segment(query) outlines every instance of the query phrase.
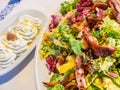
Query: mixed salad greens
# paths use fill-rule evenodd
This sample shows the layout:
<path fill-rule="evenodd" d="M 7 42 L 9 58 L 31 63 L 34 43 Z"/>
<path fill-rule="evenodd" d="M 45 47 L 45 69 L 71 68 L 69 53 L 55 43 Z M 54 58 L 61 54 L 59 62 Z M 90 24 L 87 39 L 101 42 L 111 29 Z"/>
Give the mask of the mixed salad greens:
<path fill-rule="evenodd" d="M 49 31 L 45 33 L 44 34 L 42 43 L 40 47 L 39 54 L 40 52 L 40 58 L 45 59 L 47 67 L 50 71 L 51 77 L 50 81 L 43 81 L 43 83 L 47 88 L 47 90 L 120 90 L 120 40 L 120 36 L 119 9 L 120 1 L 118 0 L 74 0 L 70 1 L 66 1 L 61 4 L 61 8 L 60 11 L 62 15 L 60 16 L 56 15 L 52 15 L 52 19 L 49 25 Z"/>

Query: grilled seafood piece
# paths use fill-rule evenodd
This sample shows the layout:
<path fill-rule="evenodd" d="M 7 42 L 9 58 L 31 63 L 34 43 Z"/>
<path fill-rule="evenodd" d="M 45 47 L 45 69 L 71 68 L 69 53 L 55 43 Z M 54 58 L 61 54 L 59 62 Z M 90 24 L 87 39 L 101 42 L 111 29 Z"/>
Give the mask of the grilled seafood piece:
<path fill-rule="evenodd" d="M 114 54 L 114 53 L 116 49 L 112 47 L 106 46 L 104 46 L 98 45 L 97 40 L 96 38 L 90 35 L 87 31 L 88 30 L 84 30 L 83 33 L 84 36 L 88 43 L 90 48 L 92 49 L 93 53 L 96 57 L 104 57 L 109 56 L 113 54 Z"/>
<path fill-rule="evenodd" d="M 111 10 L 111 11 L 113 14 L 118 23 L 120 23 L 120 0 L 109 0 L 107 1 L 109 6 L 110 6 Z"/>
<path fill-rule="evenodd" d="M 77 55 L 75 60 L 76 66 L 75 75 L 77 83 L 77 88 L 78 86 L 79 90 L 86 90 L 86 86 L 85 75 L 84 69 L 83 60 L 82 56 L 78 55 L 78 57 Z"/>
<path fill-rule="evenodd" d="M 65 86 L 65 90 L 79 90 L 75 82 L 71 82 L 69 83 Z"/>

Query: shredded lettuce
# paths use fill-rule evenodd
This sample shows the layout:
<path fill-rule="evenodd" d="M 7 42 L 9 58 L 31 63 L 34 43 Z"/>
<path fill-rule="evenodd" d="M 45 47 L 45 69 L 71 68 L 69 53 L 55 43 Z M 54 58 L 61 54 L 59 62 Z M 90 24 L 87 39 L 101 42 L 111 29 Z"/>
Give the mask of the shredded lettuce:
<path fill-rule="evenodd" d="M 94 81 L 98 75 L 98 73 L 94 73 L 93 75 L 88 74 L 85 78 L 86 80 L 87 86 L 90 86 Z"/>
<path fill-rule="evenodd" d="M 45 42 L 44 40 L 41 45 L 42 45 L 40 51 L 39 50 L 40 54 L 40 58 L 43 59 L 49 56 L 50 55 L 52 54 L 49 52 L 49 48 L 51 47 L 52 43 L 51 41 Z"/>
<path fill-rule="evenodd" d="M 117 84 L 113 83 L 115 82 L 113 81 L 109 78 L 107 77 L 103 77 L 103 81 L 107 84 L 105 86 L 107 90 L 111 89 L 112 90 L 120 90 L 120 88 Z M 119 83 L 119 80 L 118 81 Z"/>
<path fill-rule="evenodd" d="M 110 70 L 108 69 L 110 69 L 113 64 L 114 66 L 114 62 L 117 61 L 113 58 L 109 56 L 108 57 L 95 59 L 94 60 L 93 62 L 94 68 L 97 72 L 101 72 L 104 71 L 105 72 Z"/>
<path fill-rule="evenodd" d="M 118 63 L 120 63 L 120 48 L 116 50 L 114 55 L 112 56 L 118 60 Z"/>
<path fill-rule="evenodd" d="M 98 30 L 94 30 L 92 31 L 92 35 L 98 39 L 98 43 L 101 45 L 108 45 L 109 47 L 108 43 L 109 45 L 108 38 L 111 42 L 111 39 L 113 41 L 114 39 L 114 42 L 116 39 L 120 39 L 120 25 L 114 20 L 109 18 L 111 17 L 107 16 L 103 19 L 103 22 Z M 112 44 L 116 44 L 114 43 L 116 42 L 113 43 L 112 41 Z"/>
<path fill-rule="evenodd" d="M 51 76 L 50 82 L 59 82 L 69 75 L 74 72 L 74 69 L 71 69 L 62 75 L 55 73 L 53 73 L 52 78 Z M 64 90 L 64 86 L 63 86 L 59 84 L 58 84 L 53 87 L 48 87 L 47 90 Z"/>
<path fill-rule="evenodd" d="M 118 86 L 120 87 L 120 77 L 116 77 L 118 78 L 113 78 L 115 79 L 112 78 L 113 83 L 114 83 Z"/>
<path fill-rule="evenodd" d="M 118 62 L 120 62 L 120 39 L 119 41 L 120 37 L 120 25 L 114 20 L 110 19 L 109 15 L 108 17 L 107 15 L 104 19 L 100 29 L 95 31 L 95 30 L 92 31 L 92 35 L 96 37 L 98 40 L 99 44 L 104 45 L 106 45 L 112 47 L 116 47 L 116 50 L 113 56 L 113 58 L 117 59 Z"/>
<path fill-rule="evenodd" d="M 102 25 L 102 29 L 103 33 L 101 33 L 107 37 L 107 38 L 110 37 L 117 39 L 119 39 L 120 37 L 120 26 L 116 21 L 109 18 L 109 16 L 108 16 L 103 20 L 104 22 Z"/>
<path fill-rule="evenodd" d="M 89 90 L 100 90 L 98 87 L 93 84 L 92 84 L 86 89 Z"/>
<path fill-rule="evenodd" d="M 69 43 L 74 53 L 78 55 L 79 53 L 79 56 L 82 52 L 81 49 L 82 45 L 80 40 L 76 40 L 73 34 L 72 33 L 73 30 L 70 29 L 68 23 L 61 23 L 59 27 L 59 32 L 62 33 L 63 37 L 69 38 L 68 39 Z"/>
<path fill-rule="evenodd" d="M 51 78 L 50 81 L 51 82 L 58 82 L 64 78 L 64 76 L 56 73 L 54 73 Z"/>
<path fill-rule="evenodd" d="M 52 78 L 51 76 L 50 82 L 57 82 L 61 81 L 64 77 L 65 76 L 55 73 L 53 73 Z M 62 86 L 57 85 L 53 87 L 47 87 L 47 90 L 64 90 L 62 89 L 58 89 L 62 87 Z"/>
<path fill-rule="evenodd" d="M 49 90 L 64 90 L 64 86 L 60 84 L 55 85 L 54 87 L 46 89 Z"/>
<path fill-rule="evenodd" d="M 76 8 L 76 4 L 81 0 L 73 0 L 71 1 L 65 1 L 62 3 L 61 4 L 61 8 L 60 11 L 62 15 L 63 13 L 63 15 L 70 11 L 71 11 L 71 10 Z"/>
<path fill-rule="evenodd" d="M 115 61 L 116 60 L 110 57 L 107 57 L 103 60 L 102 61 L 100 64 L 100 70 L 104 71 L 108 71 L 111 66 L 112 66 Z"/>
<path fill-rule="evenodd" d="M 40 49 L 43 51 L 43 56 L 42 54 L 43 58 L 45 55 L 45 57 L 49 55 L 50 54 L 54 55 L 54 56 L 62 54 L 63 53 L 59 51 L 62 51 L 62 48 L 65 48 L 67 51 L 68 52 L 70 51 L 71 53 L 71 51 L 78 55 L 79 54 L 83 53 L 82 52 L 81 49 L 82 45 L 80 40 L 76 40 L 76 38 L 74 38 L 78 35 L 75 33 L 77 33 L 75 28 L 71 29 L 69 26 L 69 23 L 65 22 L 66 23 L 60 23 L 60 24 L 52 33 L 52 38 L 50 42 L 52 42 L 52 45 L 46 44 L 48 43 L 43 43 L 42 46 L 44 46 Z"/>

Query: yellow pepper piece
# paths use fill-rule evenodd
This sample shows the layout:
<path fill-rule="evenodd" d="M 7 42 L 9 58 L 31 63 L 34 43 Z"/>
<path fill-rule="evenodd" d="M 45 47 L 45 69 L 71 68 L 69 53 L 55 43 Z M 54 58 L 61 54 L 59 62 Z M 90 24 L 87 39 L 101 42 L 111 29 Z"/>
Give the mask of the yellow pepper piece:
<path fill-rule="evenodd" d="M 99 78 L 96 78 L 94 84 L 95 85 L 101 89 L 99 90 L 104 90 L 103 86 L 104 86 L 105 83 Z"/>
<path fill-rule="evenodd" d="M 49 33 L 44 33 L 44 36 L 43 37 L 46 42 L 50 37 L 51 35 L 51 32 L 47 32 Z"/>
<path fill-rule="evenodd" d="M 66 59 L 67 61 L 65 64 L 61 65 L 57 64 L 57 68 L 60 74 L 62 74 L 73 68 L 75 65 L 75 56 L 73 55 L 69 56 L 68 55 Z"/>

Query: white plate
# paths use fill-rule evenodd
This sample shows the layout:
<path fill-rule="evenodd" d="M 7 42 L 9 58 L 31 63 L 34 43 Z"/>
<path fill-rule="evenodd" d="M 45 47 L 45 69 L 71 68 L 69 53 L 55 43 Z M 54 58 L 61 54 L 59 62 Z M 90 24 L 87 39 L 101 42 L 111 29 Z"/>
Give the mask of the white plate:
<path fill-rule="evenodd" d="M 37 43 L 40 38 L 39 37 L 41 36 L 42 30 L 43 32 L 47 24 L 47 20 L 48 21 L 46 16 L 41 12 L 36 10 L 25 10 L 20 12 L 19 12 L 9 17 L 2 22 L 1 21 L 0 28 L 0 32 L 1 34 L 5 32 L 7 29 L 8 28 L 11 26 L 13 26 L 17 21 L 20 16 L 25 15 L 25 14 L 30 15 L 34 17 L 39 17 L 41 19 L 42 23 L 41 31 L 40 32 L 36 38 L 29 47 L 29 49 L 27 50 L 19 57 L 8 67 L 4 69 L 1 69 L 0 72 L 0 76 L 1 76 L 7 73 L 13 69 L 18 65 L 24 60 L 25 60 L 25 59 L 35 47 Z"/>
<path fill-rule="evenodd" d="M 46 60 L 41 60 L 39 56 L 40 45 L 41 45 L 43 33 L 46 32 L 47 28 L 49 27 L 46 27 L 46 30 L 43 31 L 40 37 L 41 38 L 38 42 L 38 44 L 36 48 L 35 57 L 34 66 L 35 64 L 35 77 L 37 90 L 47 90 L 47 88 L 43 85 L 43 81 L 48 81 L 50 78 L 49 72 L 46 66 L 45 61 Z M 59 10 L 57 10 L 57 11 L 54 9 L 60 7 L 60 3 L 66 0 L 55 0 L 57 1 L 53 0 L 53 1 L 52 0 L 50 4 L 49 2 L 49 6 L 47 7 L 52 6 L 53 9 L 50 9 L 51 12 L 55 12 L 55 10 L 58 14 Z M 55 13 L 52 14 L 55 15 Z M 51 16 L 50 14 L 49 17 Z M 55 2 L 55 6 L 54 4 Z M 50 21 L 50 18 L 49 19 Z"/>
<path fill-rule="evenodd" d="M 40 38 L 39 42 L 38 40 L 38 46 L 37 44 L 35 55 L 35 59 L 34 63 L 35 67 L 34 66 L 35 70 L 35 74 L 36 86 L 37 90 L 47 90 L 47 88 L 43 85 L 43 81 L 48 81 L 50 78 L 49 71 L 46 66 L 45 61 L 46 60 L 41 60 L 39 54 L 40 47 L 42 40 L 43 33 L 47 31 L 45 30 L 43 31 L 42 32 Z M 49 10 L 50 11 L 52 12 L 49 14 L 48 14 L 48 17 L 52 16 L 50 14 L 55 15 L 55 14 L 58 15 L 60 7 L 60 4 L 65 1 L 68 1 L 66 0 L 47 0 L 50 1 L 47 7 L 50 7 Z M 48 27 L 45 28 L 48 29 Z M 50 21 L 50 18 L 49 19 Z"/>
<path fill-rule="evenodd" d="M 48 75 L 49 71 L 46 66 L 45 61 L 46 60 L 41 60 L 40 58 L 40 54 L 39 53 L 40 47 L 42 40 L 43 39 L 41 39 L 40 39 L 39 43 L 36 48 L 35 57 L 36 55 L 35 60 L 35 77 L 37 90 L 46 90 L 46 87 L 44 87 L 42 82 L 44 81 L 48 81 L 50 76 L 49 77 L 49 73 Z M 42 38 L 43 35 L 42 33 L 41 38 Z M 44 29 L 43 33 L 45 32 L 45 31 Z"/>

